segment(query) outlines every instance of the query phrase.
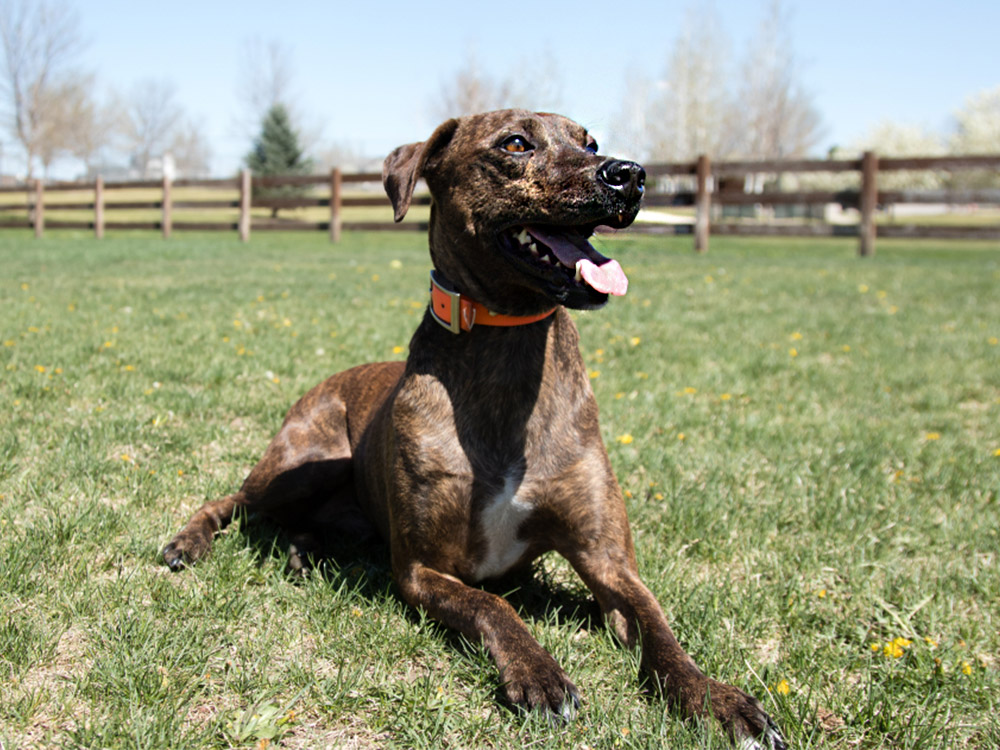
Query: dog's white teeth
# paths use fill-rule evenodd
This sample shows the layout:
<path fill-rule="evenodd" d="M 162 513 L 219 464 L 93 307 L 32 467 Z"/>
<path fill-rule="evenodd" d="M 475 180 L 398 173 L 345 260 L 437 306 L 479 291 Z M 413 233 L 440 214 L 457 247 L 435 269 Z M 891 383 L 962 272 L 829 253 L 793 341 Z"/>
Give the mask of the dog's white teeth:
<path fill-rule="evenodd" d="M 536 257 L 540 257 L 540 252 L 536 244 L 532 243 L 529 247 L 530 252 Z"/>
<path fill-rule="evenodd" d="M 543 255 L 545 256 L 540 256 L 540 260 L 546 264 L 548 265 L 552 265 L 552 261 L 550 257 L 547 255 Z"/>
<path fill-rule="evenodd" d="M 581 282 L 583 278 L 581 271 L 581 264 L 577 264 L 574 277 L 575 282 Z"/>
<path fill-rule="evenodd" d="M 531 241 L 530 235 L 528 234 L 526 230 L 522 229 L 518 235 L 516 236 L 516 240 L 522 245 L 528 245 Z"/>

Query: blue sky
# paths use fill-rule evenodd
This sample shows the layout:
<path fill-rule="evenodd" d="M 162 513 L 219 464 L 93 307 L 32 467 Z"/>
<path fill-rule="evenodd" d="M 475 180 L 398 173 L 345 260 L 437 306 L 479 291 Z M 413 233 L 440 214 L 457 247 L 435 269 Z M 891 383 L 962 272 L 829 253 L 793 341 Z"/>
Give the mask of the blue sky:
<path fill-rule="evenodd" d="M 473 1 L 371 2 L 243 0 L 239 2 L 175 0 L 168 3 L 137 3 L 132 0 L 69 0 L 79 13 L 85 48 L 82 65 L 95 73 L 100 87 L 126 91 L 143 78 L 172 80 L 181 106 L 206 131 L 213 153 L 213 172 L 232 171 L 250 145 L 237 127 L 239 67 L 247 39 L 277 40 L 291 51 L 298 108 L 327 141 L 347 142 L 367 154 L 380 155 L 399 144 L 424 138 L 435 125 L 430 104 L 446 79 L 460 68 L 471 48 L 486 72 L 532 78 L 531 56 L 543 50 L 556 61 L 564 85 L 559 110 L 588 126 L 609 151 L 616 145 L 608 132 L 616 118 L 627 76 L 637 72 L 654 79 L 662 74 L 676 32 L 692 0 L 647 2 L 574 2 L 482 3 Z M 1000 85 L 1000 1 L 901 2 L 877 0 L 786 1 L 801 83 L 811 94 L 825 124 L 821 153 L 830 145 L 851 143 L 884 118 L 943 131 L 969 95 Z M 715 1 L 715 6 L 738 56 L 766 12 L 767 0 Z"/>

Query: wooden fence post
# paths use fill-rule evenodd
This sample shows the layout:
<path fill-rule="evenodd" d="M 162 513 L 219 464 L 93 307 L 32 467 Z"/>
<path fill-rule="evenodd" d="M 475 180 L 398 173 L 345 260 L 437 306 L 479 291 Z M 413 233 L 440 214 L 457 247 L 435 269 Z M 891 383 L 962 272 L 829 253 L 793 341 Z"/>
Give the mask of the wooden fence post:
<path fill-rule="evenodd" d="M 251 222 L 251 173 L 249 169 L 243 169 L 241 172 L 240 185 L 240 211 L 238 227 L 239 229 L 239 237 L 242 242 L 248 242 L 250 238 Z"/>
<path fill-rule="evenodd" d="M 866 257 L 873 255 L 875 251 L 876 233 L 876 213 L 878 193 L 877 177 L 878 171 L 878 157 L 873 151 L 865 151 L 862 157 L 861 170 L 860 217 L 859 238 L 859 256 Z"/>
<path fill-rule="evenodd" d="M 42 180 L 35 180 L 35 196 L 33 220 L 34 226 L 34 233 L 36 238 L 42 238 L 44 231 L 44 192 Z"/>
<path fill-rule="evenodd" d="M 161 210 L 162 210 L 162 219 L 161 221 L 162 235 L 164 239 L 169 239 L 172 231 L 172 208 L 171 181 L 168 175 L 164 174 L 163 178 Z"/>
<path fill-rule="evenodd" d="M 707 252 L 709 247 L 711 199 L 708 187 L 711 169 L 710 157 L 703 154 L 698 157 L 696 169 L 696 177 L 697 181 L 695 205 L 695 250 L 698 254 Z"/>
<path fill-rule="evenodd" d="M 330 187 L 330 239 L 332 243 L 336 243 L 340 240 L 342 224 L 341 213 L 341 193 L 342 177 L 340 168 L 336 167 L 331 170 Z"/>
<path fill-rule="evenodd" d="M 103 177 L 99 175 L 95 179 L 94 194 L 94 206 L 95 216 L 94 221 L 95 237 L 101 240 L 104 236 L 104 184 Z"/>

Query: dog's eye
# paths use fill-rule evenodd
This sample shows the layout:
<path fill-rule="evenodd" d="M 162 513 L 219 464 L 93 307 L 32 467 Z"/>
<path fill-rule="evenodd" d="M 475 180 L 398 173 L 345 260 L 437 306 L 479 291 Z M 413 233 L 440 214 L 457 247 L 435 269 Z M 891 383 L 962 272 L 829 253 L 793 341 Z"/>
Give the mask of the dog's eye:
<path fill-rule="evenodd" d="M 526 139 L 521 136 L 515 135 L 507 138 L 501 144 L 501 148 L 510 153 L 523 153 L 535 149 Z"/>

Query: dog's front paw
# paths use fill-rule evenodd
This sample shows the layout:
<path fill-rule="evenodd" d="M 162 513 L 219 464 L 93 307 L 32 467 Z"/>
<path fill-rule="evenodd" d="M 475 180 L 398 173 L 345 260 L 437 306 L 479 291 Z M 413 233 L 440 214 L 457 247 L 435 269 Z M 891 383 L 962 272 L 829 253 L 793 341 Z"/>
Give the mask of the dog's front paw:
<path fill-rule="evenodd" d="M 562 721 L 572 721 L 581 702 L 578 690 L 555 660 L 546 652 L 540 649 L 539 653 L 521 656 L 508 663 L 502 671 L 503 686 L 507 700 L 513 705 L 528 710 L 539 710 L 547 713 L 551 718 Z"/>
<path fill-rule="evenodd" d="M 735 687 L 714 681 L 710 681 L 710 692 L 713 712 L 723 725 L 739 750 L 787 750 L 788 746 L 778 726 L 764 710 L 758 701 Z"/>

